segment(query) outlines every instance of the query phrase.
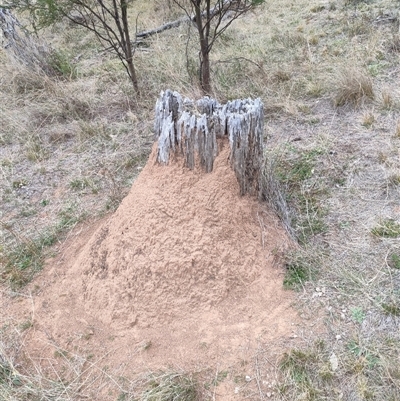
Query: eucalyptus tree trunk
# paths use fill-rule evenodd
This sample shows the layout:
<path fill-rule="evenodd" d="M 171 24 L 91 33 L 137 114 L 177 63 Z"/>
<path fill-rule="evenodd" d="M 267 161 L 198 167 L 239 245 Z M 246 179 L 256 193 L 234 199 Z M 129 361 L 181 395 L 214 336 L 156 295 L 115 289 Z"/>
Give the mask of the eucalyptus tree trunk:
<path fill-rule="evenodd" d="M 37 72 L 43 72 L 49 75 L 55 75 L 56 71 L 52 68 L 50 63 L 51 57 L 51 49 L 44 44 L 38 42 L 24 30 L 17 18 L 12 14 L 10 10 L 4 8 L 0 8 L 0 28 L 3 37 L 2 44 L 8 55 L 18 63 L 27 67 Z"/>

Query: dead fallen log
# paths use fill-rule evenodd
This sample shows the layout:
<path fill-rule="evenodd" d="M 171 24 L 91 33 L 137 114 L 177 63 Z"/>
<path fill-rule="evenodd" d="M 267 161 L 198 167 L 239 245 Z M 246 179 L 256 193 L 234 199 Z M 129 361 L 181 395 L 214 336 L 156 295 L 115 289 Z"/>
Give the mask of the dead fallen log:
<path fill-rule="evenodd" d="M 185 16 L 173 21 L 169 22 L 161 26 L 154 29 L 143 31 L 136 33 L 136 38 L 143 39 L 144 39 L 150 36 L 163 32 L 163 31 L 178 27 L 179 26 L 183 23 L 191 21 L 193 17 L 191 18 L 187 16 Z"/>
<path fill-rule="evenodd" d="M 225 137 L 229 139 L 230 147 L 230 162 L 240 185 L 240 193 L 243 195 L 247 193 L 260 196 L 263 146 L 263 105 L 260 99 L 239 99 L 221 105 L 214 99 L 205 97 L 195 102 L 186 98 L 182 98 L 179 93 L 167 90 L 162 92 L 157 102 L 155 112 L 155 131 L 158 142 L 158 148 L 157 159 L 159 163 L 168 164 L 171 154 L 183 155 L 185 166 L 192 170 L 198 164 L 207 172 L 211 172 L 215 158 L 218 153 L 217 139 Z"/>
<path fill-rule="evenodd" d="M 140 39 L 144 39 L 156 34 L 163 32 L 163 31 L 178 27 L 183 23 L 196 22 L 196 18 L 194 14 L 190 15 L 186 15 L 176 20 L 168 22 L 156 28 L 149 30 L 138 32 L 136 34 L 136 39 L 135 43 L 140 42 Z M 220 5 L 219 3 L 210 10 L 210 16 L 212 17 L 220 12 L 225 9 L 235 7 L 235 1 L 229 0 L 225 0 Z M 206 16 L 206 11 L 202 12 L 202 17 Z"/>

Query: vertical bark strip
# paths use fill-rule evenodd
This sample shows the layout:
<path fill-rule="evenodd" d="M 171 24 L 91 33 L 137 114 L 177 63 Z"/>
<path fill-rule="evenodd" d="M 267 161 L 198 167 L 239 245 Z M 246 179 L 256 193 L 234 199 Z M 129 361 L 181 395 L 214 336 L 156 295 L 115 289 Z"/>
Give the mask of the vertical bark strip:
<path fill-rule="evenodd" d="M 241 195 L 248 193 L 259 196 L 261 189 L 261 180 L 263 141 L 263 105 L 260 99 L 240 99 L 231 101 L 224 105 L 220 105 L 215 99 L 204 97 L 196 102 L 182 97 L 179 93 L 168 90 L 162 92 L 157 102 L 155 112 L 155 131 L 158 142 L 158 152 L 157 159 L 159 163 L 168 164 L 170 154 L 178 154 L 183 155 L 186 167 L 193 169 L 197 163 L 207 172 L 212 171 L 215 158 L 218 154 L 217 137 L 228 137 L 231 151 L 229 160 L 239 182 Z"/>

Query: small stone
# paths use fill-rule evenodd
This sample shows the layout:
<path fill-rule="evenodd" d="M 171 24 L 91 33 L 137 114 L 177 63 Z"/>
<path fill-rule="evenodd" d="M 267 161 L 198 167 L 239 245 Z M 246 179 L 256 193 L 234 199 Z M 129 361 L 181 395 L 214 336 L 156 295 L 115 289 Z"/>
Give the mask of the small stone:
<path fill-rule="evenodd" d="M 336 371 L 338 368 L 338 360 L 337 356 L 333 353 L 332 353 L 329 360 L 330 362 L 332 371 Z"/>
<path fill-rule="evenodd" d="M 240 388 L 239 387 L 235 387 L 234 392 L 236 394 L 238 394 L 240 390 Z"/>
<path fill-rule="evenodd" d="M 339 340 L 341 339 L 341 335 L 336 335 L 336 339 Z"/>
<path fill-rule="evenodd" d="M 245 376 L 245 380 L 246 382 L 250 382 L 252 380 L 250 376 Z"/>
<path fill-rule="evenodd" d="M 269 399 L 272 395 L 272 393 L 271 392 L 267 392 L 266 395 Z"/>

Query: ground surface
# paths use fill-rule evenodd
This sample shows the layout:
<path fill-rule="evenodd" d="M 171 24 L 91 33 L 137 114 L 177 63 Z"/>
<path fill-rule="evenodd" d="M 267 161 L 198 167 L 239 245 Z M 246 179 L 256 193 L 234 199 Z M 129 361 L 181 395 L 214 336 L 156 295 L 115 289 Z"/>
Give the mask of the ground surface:
<path fill-rule="evenodd" d="M 111 225 L 116 210 L 147 161 L 153 141 L 153 108 L 160 91 L 170 87 L 194 99 L 201 96 L 197 83 L 197 44 L 193 29 L 183 26 L 151 38 L 134 55 L 144 96 L 137 100 L 120 65 L 89 34 L 62 23 L 41 36 L 67 57 L 63 75 L 57 78 L 42 77 L 13 63 L 5 52 L 1 52 L 0 141 L 1 248 L 2 308 L 0 338 L 0 387 L 6 400 L 21 400 L 29 386 L 49 400 L 57 389 L 60 399 L 73 400 L 100 389 L 105 399 L 147 399 L 136 389 L 155 385 L 142 370 L 135 372 L 141 379 L 134 379 L 124 363 L 113 370 L 104 361 L 115 353 L 121 360 L 134 359 L 160 382 L 166 378 L 157 371 L 170 362 L 165 347 L 174 347 L 173 371 L 185 377 L 194 373 L 178 366 L 183 361 L 190 367 L 210 365 L 197 376 L 203 398 L 231 397 L 263 400 L 274 397 L 280 400 L 400 400 L 400 208 L 400 167 L 399 18 L 397 5 L 390 0 L 284 1 L 266 1 L 265 5 L 235 22 L 217 41 L 211 55 L 214 95 L 220 102 L 239 97 L 261 97 L 265 107 L 265 139 L 266 175 L 285 196 L 286 215 L 274 191 L 269 198 L 269 212 L 247 199 L 237 199 L 232 211 L 246 209 L 249 217 L 244 226 L 239 213 L 231 221 L 217 217 L 235 240 L 235 250 L 228 254 L 222 245 L 215 245 L 207 255 L 206 271 L 214 272 L 211 260 L 229 260 L 235 268 L 234 278 L 227 269 L 217 287 L 201 276 L 197 293 L 185 274 L 182 289 L 172 268 L 170 277 L 157 276 L 159 248 L 150 246 L 149 233 L 165 239 L 165 253 L 178 244 L 176 233 L 164 238 L 170 217 L 186 213 L 186 208 L 162 202 L 162 198 L 148 198 L 166 213 L 159 216 L 142 204 L 150 216 L 148 232 L 117 224 L 114 232 Z M 139 8 L 131 11 L 132 26 L 138 21 L 138 30 L 152 28 L 182 15 L 169 1 L 137 2 Z M 283 254 L 273 235 L 273 247 L 260 248 L 260 216 L 271 224 L 264 224 L 264 235 L 268 236 L 270 226 L 277 227 L 272 210 L 289 220 L 300 246 Z M 137 258 L 140 275 L 151 272 L 160 291 L 160 318 L 149 313 L 155 299 L 143 295 L 148 289 L 133 286 L 129 279 L 126 259 Z M 183 317 L 189 337 L 179 332 L 182 340 L 189 338 L 199 356 L 199 364 L 178 345 L 167 342 L 172 331 L 147 329 L 142 322 L 147 318 L 157 327 L 180 327 Z M 282 303 L 272 321 L 260 295 L 271 292 L 256 291 L 256 286 L 274 282 Z M 210 213 L 206 233 L 183 222 L 181 227 L 208 241 L 222 234 L 211 224 L 216 218 Z M 260 265 L 248 261 L 262 259 L 265 251 L 267 267 L 277 254 L 286 269 L 274 264 L 270 274 L 253 282 Z M 216 327 L 214 339 L 192 333 L 195 316 Z M 146 242 L 146 253 L 127 254 L 122 234 L 127 227 L 130 240 Z M 110 266 L 106 279 L 90 267 L 90 260 L 103 260 Z M 101 233 L 101 227 L 108 229 L 109 245 L 101 244 L 90 257 L 90 248 Z M 133 223 L 139 206 L 130 192 L 115 217 L 130 203 L 135 213 L 125 218 Z M 45 359 L 23 359 L 44 345 L 49 349 Z M 123 344 L 131 337 L 135 351 L 115 350 L 113 340 Z M 62 312 L 77 307 L 86 321 L 79 322 Z M 200 176 L 183 174 L 181 178 L 201 189 Z M 212 309 L 193 310 L 195 294 Z M 284 308 L 292 297 L 299 322 Z M 175 188 L 184 197 L 173 200 L 180 206 L 190 197 L 183 188 Z M 248 227 L 250 240 L 240 241 L 248 233 L 236 231 L 236 227 Z M 107 332 L 136 333 L 112 339 Z M 116 264 L 128 281 L 116 280 Z M 154 273 L 146 264 L 146 257 L 153 257 Z M 112 242 L 122 250 L 116 255 L 110 252 Z M 72 334 L 67 340 L 56 321 Z M 235 260 L 247 266 L 246 270 L 236 270 Z M 281 292 L 282 283 L 298 292 Z M 168 304 L 179 313 L 164 314 Z M 229 308 L 235 295 L 240 308 Z M 60 280 L 65 280 L 62 292 L 55 291 Z M 70 261 L 81 257 L 82 269 Z M 33 342 L 35 331 L 44 342 Z M 102 346 L 102 355 L 89 351 Z M 14 381 L 23 376 L 24 387 Z M 146 171 L 158 176 L 152 165 Z M 46 306 L 46 300 L 59 307 Z M 163 292 L 166 285 L 174 291 Z"/>

